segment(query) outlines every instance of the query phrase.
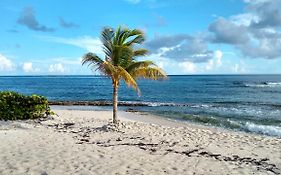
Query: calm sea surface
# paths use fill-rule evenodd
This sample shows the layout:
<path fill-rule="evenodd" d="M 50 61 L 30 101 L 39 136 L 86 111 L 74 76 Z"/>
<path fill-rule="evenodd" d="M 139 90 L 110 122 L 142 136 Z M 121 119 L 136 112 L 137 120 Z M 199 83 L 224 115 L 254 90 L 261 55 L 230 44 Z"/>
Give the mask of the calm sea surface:
<path fill-rule="evenodd" d="M 187 121 L 226 128 L 234 130 L 239 130 L 281 137 L 281 75 L 215 75 L 205 76 L 170 76 L 168 80 L 164 81 L 156 81 L 140 80 L 138 81 L 142 94 L 140 97 L 131 89 L 122 84 L 119 91 L 119 100 L 132 104 L 138 102 L 147 106 L 136 106 L 130 107 L 140 111 L 144 111 L 182 121 Z M 111 80 L 105 77 L 97 76 L 5 76 L 0 78 L 0 90 L 10 90 L 26 94 L 38 94 L 46 96 L 49 100 L 56 101 L 106 101 L 111 100 L 112 96 Z M 129 107 L 119 107 L 126 110 Z"/>

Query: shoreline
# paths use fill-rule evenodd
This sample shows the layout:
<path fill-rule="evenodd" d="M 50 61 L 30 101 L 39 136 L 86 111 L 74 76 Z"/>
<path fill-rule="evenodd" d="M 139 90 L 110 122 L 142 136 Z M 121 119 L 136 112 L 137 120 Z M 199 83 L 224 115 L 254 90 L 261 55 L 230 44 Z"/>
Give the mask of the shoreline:
<path fill-rule="evenodd" d="M 118 111 L 119 119 L 126 121 L 137 122 L 138 122 L 163 126 L 170 127 L 191 127 L 197 129 L 197 128 L 202 129 L 208 129 L 213 131 L 232 132 L 236 133 L 237 132 L 243 134 L 243 133 L 248 134 L 263 136 L 267 136 L 267 135 L 263 135 L 254 133 L 249 133 L 242 131 L 237 131 L 226 129 L 226 128 L 209 125 L 205 125 L 198 123 L 193 123 L 189 121 L 181 121 L 176 119 L 164 117 L 152 114 L 148 112 L 136 111 L 124 110 L 120 110 Z M 78 107 L 84 107 L 82 106 L 77 105 L 70 106 L 66 105 L 62 105 L 63 106 L 67 108 L 61 108 L 61 105 L 52 105 L 51 107 L 55 107 L 55 111 L 65 110 L 76 111 L 87 111 L 92 112 L 90 111 L 101 112 L 106 112 L 111 113 L 106 119 L 111 119 L 112 109 L 105 110 L 104 108 L 97 108 L 99 110 L 95 111 L 96 108 L 93 109 L 83 109 L 71 108 L 75 106 Z M 101 107 L 99 106 L 91 106 L 94 107 Z M 276 137 L 274 136 L 268 136 L 269 137 Z"/>
<path fill-rule="evenodd" d="M 241 130 L 236 130 L 228 128 L 218 126 L 202 124 L 203 123 L 197 123 L 190 121 L 186 120 L 182 120 L 165 117 L 149 113 L 150 112 L 136 111 L 129 108 L 126 110 L 120 110 L 119 108 L 118 114 L 120 113 L 122 114 L 121 118 L 128 120 L 132 119 L 132 121 L 143 122 L 143 123 L 154 124 L 162 125 L 170 127 L 183 127 L 185 126 L 194 128 L 207 129 L 214 131 L 228 132 L 235 133 L 243 134 L 247 134 L 255 136 L 263 136 L 267 137 L 280 138 L 281 140 L 280 136 L 270 135 L 260 133 L 252 132 L 248 132 Z M 51 107 L 55 107 L 55 110 L 59 110 L 88 111 L 105 111 L 112 112 L 112 108 L 108 109 L 105 108 L 109 106 L 81 105 L 51 105 Z M 87 107 L 84 110 L 83 107 Z M 88 109 L 89 106 L 92 109 Z M 137 116 L 142 116 L 140 117 L 135 117 Z M 128 115 L 131 114 L 133 115 Z"/>
<path fill-rule="evenodd" d="M 62 106 L 112 106 L 112 101 L 105 100 L 87 101 L 81 101 L 77 100 L 79 101 L 49 101 L 49 105 Z M 118 106 L 126 106 L 131 107 L 138 106 L 142 107 L 147 106 L 147 107 L 151 106 L 152 107 L 156 105 L 159 106 L 181 106 L 179 107 L 186 106 L 190 106 L 190 104 L 177 103 L 167 102 L 152 102 L 134 101 L 118 101 Z"/>
<path fill-rule="evenodd" d="M 156 116 L 146 115 L 121 111 L 118 113 L 121 124 L 117 128 L 113 125 L 108 124 L 111 118 L 112 112 L 108 111 L 56 110 L 53 111 L 59 115 L 45 120 L 0 122 L 0 151 L 0 174 L 114 174 L 281 174 L 281 139 L 277 138 L 215 129 L 182 124 L 160 118 Z"/>

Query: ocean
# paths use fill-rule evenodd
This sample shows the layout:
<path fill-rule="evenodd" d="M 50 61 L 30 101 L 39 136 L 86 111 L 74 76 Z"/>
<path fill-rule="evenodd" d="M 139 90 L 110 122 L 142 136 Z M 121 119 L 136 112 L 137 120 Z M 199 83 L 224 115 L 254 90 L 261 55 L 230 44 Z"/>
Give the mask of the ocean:
<path fill-rule="evenodd" d="M 191 75 L 187 76 L 169 76 L 168 80 L 160 81 L 138 80 L 141 96 L 138 96 L 135 91 L 127 87 L 122 82 L 119 92 L 119 100 L 126 104 L 126 106 L 120 106 L 119 110 L 125 110 L 129 108 L 134 110 L 146 112 L 169 118 L 183 122 L 190 122 L 240 131 L 249 132 L 273 136 L 281 137 L 281 75 Z M 98 101 L 96 102 L 109 101 L 112 99 L 112 88 L 110 79 L 102 76 L 0 76 L 0 91 L 9 90 L 18 92 L 29 95 L 32 94 L 37 94 L 45 96 L 51 101 Z M 89 110 L 94 110 L 99 109 L 94 107 L 80 107 L 80 109 Z M 99 108 L 110 110 L 109 106 Z"/>

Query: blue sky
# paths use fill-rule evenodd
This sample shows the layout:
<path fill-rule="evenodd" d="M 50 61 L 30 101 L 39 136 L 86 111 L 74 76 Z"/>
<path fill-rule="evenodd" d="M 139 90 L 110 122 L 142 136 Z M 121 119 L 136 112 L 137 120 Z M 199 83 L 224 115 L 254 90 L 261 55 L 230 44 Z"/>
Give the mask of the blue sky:
<path fill-rule="evenodd" d="M 147 39 L 143 46 L 151 51 L 147 57 L 139 59 L 152 59 L 169 74 L 248 74 L 281 73 L 281 8 L 281 0 L 145 0 L 113 0 L 101 1 L 85 0 L 81 1 L 67 0 L 50 0 L 46 1 L 40 0 L 0 0 L 1 21 L 0 36 L 0 75 L 53 75 L 94 74 L 86 67 L 82 67 L 80 61 L 82 55 L 88 52 L 94 52 L 102 56 L 99 39 L 100 30 L 105 26 L 117 27 L 119 25 L 141 29 L 145 32 Z"/>

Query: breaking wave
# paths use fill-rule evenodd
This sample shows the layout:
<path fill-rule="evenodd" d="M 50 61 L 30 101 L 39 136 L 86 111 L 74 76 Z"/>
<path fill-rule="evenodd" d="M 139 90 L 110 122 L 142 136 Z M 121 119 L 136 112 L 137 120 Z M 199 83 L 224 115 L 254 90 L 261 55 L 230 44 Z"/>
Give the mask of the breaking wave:
<path fill-rule="evenodd" d="M 277 126 L 268 125 L 256 124 L 251 122 L 237 121 L 229 119 L 209 116 L 188 115 L 187 115 L 182 118 L 185 120 L 187 120 L 192 122 L 199 123 L 206 125 L 212 126 L 221 127 L 229 129 L 238 130 L 242 131 L 249 132 L 266 135 L 273 136 L 281 137 L 281 127 Z"/>
<path fill-rule="evenodd" d="M 244 84 L 246 88 L 247 87 L 258 87 L 256 88 L 260 87 L 261 88 L 270 87 L 272 88 L 281 87 L 281 82 L 260 82 L 258 83 L 246 83 Z"/>
<path fill-rule="evenodd" d="M 52 105 L 72 106 L 108 106 L 112 105 L 112 102 L 110 101 L 50 101 L 49 104 Z M 154 102 L 148 102 L 130 101 L 119 101 L 118 104 L 120 106 L 147 106 L 151 107 L 164 106 L 191 106 L 188 104 L 170 103 Z"/>
<path fill-rule="evenodd" d="M 281 127 L 276 126 L 260 125 L 248 122 L 246 122 L 245 127 L 246 127 L 245 129 L 251 132 L 253 132 L 266 135 L 275 136 L 281 137 Z"/>

